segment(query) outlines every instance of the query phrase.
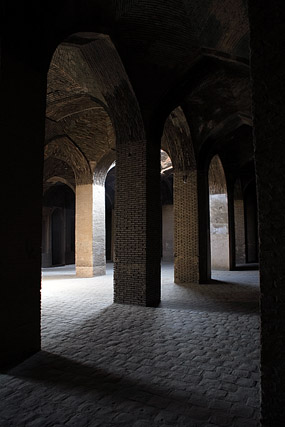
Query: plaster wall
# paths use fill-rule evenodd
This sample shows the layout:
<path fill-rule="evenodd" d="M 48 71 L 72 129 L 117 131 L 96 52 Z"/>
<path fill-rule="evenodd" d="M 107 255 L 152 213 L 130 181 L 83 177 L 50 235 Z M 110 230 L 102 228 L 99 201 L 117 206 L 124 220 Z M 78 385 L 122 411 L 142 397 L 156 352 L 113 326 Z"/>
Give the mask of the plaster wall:
<path fill-rule="evenodd" d="M 76 275 L 80 277 L 93 277 L 93 249 L 92 245 L 93 235 L 92 212 L 93 196 L 93 191 L 92 184 L 86 184 L 84 185 L 77 185 L 76 190 L 76 212 L 75 219 L 76 229 L 75 241 L 76 253 Z"/>
<path fill-rule="evenodd" d="M 214 269 L 229 270 L 229 241 L 228 218 L 228 209 L 227 194 L 210 194 L 210 227 L 211 249 L 211 268 Z"/>
<path fill-rule="evenodd" d="M 106 245 L 105 222 L 105 185 L 93 184 L 93 202 L 92 206 L 93 224 L 93 240 L 92 244 L 93 256 L 93 276 L 106 274 L 106 251 L 105 247 Z"/>

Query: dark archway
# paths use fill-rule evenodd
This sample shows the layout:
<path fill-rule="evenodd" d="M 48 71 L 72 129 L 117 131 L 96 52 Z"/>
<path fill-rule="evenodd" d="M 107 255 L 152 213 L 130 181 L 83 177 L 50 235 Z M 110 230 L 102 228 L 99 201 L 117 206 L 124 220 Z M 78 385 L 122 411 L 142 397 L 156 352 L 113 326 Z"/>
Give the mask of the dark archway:
<path fill-rule="evenodd" d="M 52 246 L 51 250 L 52 254 L 52 266 L 60 265 L 65 265 L 64 246 L 64 213 L 62 208 L 55 208 L 52 213 L 51 218 L 51 240 Z"/>
<path fill-rule="evenodd" d="M 53 185 L 44 193 L 43 200 L 43 234 L 42 257 L 42 267 L 48 267 L 58 265 L 74 264 L 75 260 L 75 195 L 71 188 L 65 184 L 58 182 Z"/>

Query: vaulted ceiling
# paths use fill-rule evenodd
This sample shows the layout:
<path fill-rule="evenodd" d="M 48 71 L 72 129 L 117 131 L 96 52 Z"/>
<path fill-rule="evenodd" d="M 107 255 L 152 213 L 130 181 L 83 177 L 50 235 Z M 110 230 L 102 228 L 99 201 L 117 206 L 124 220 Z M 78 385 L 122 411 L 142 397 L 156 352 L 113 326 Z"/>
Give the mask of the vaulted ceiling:
<path fill-rule="evenodd" d="M 92 173 L 98 162 L 112 150 L 115 154 L 117 136 L 142 119 L 145 127 L 158 128 L 157 135 L 162 134 L 162 142 L 172 157 L 173 164 L 182 169 L 192 167 L 201 153 L 227 150 L 223 161 L 234 163 L 230 153 L 232 148 L 238 154 L 236 164 L 231 166 L 237 168 L 252 158 L 251 138 L 239 142 L 237 135 L 241 127 L 251 127 L 251 93 L 248 60 L 249 50 L 249 37 L 246 0 L 228 0 L 221 2 L 217 0 L 173 0 L 161 1 L 157 0 L 101 1 L 90 0 L 83 3 L 75 1 L 68 7 L 56 9 L 57 19 L 51 20 L 47 33 L 52 35 L 49 44 L 51 51 L 56 40 L 61 42 L 53 53 L 48 72 L 46 118 L 46 147 L 45 157 L 57 159 L 58 165 L 68 161 L 68 156 L 74 158 L 68 163 L 87 175 Z M 51 8 L 46 11 L 46 18 L 53 12 Z M 63 152 L 67 146 L 69 151 L 67 158 Z"/>

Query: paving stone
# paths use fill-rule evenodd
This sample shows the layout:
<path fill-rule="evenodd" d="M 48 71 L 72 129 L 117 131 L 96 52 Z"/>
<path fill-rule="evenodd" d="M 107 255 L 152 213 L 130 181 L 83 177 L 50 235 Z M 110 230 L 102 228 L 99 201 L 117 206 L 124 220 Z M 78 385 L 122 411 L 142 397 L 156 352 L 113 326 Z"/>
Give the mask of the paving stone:
<path fill-rule="evenodd" d="M 197 420 L 205 422 L 208 421 L 211 415 L 211 411 L 205 408 L 197 407 L 193 406 L 187 410 L 187 414 L 190 419 Z"/>
<path fill-rule="evenodd" d="M 133 425 L 133 427 L 149 427 L 149 421 L 147 420 L 137 420 Z"/>
<path fill-rule="evenodd" d="M 210 423 L 222 427 L 232 427 L 234 422 L 234 417 L 226 414 L 224 412 L 220 411 L 221 412 L 217 411 L 215 413 L 211 415 L 210 419 Z"/>
<path fill-rule="evenodd" d="M 162 304 L 157 308 L 113 304 L 112 276 L 109 264 L 106 276 L 85 279 L 44 274 L 42 290 L 42 351 L 0 377 L 0 425 L 6 427 L 50 427 L 73 426 L 110 427 L 118 425 L 141 427 L 150 426 L 201 427 L 212 426 L 250 427 L 258 425 L 260 384 L 259 361 L 258 273 L 253 271 L 243 272 L 215 272 L 215 279 L 222 280 L 224 284 L 178 286 L 173 283 L 173 265 L 163 263 L 162 274 Z"/>

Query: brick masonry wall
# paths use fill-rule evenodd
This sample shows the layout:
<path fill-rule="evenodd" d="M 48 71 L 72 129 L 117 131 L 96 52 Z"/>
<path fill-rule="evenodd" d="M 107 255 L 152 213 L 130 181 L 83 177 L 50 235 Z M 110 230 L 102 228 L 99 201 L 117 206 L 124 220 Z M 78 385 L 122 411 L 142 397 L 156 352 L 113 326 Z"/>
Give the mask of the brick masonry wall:
<path fill-rule="evenodd" d="M 176 283 L 198 283 L 199 279 L 199 259 L 198 236 L 198 218 L 197 195 L 197 180 L 196 171 L 184 171 L 174 172 L 174 237 L 174 277 Z"/>
<path fill-rule="evenodd" d="M 160 249 L 161 236 L 160 227 L 161 223 L 160 190 L 160 147 L 151 144 L 144 140 L 137 141 L 117 142 L 116 172 L 116 195 L 115 210 L 116 214 L 115 221 L 116 236 L 115 247 L 114 284 L 114 302 L 142 305 L 156 305 L 160 300 Z"/>
<path fill-rule="evenodd" d="M 2 186 L 2 195 L 5 208 L 1 212 L 1 273 L 0 322 L 2 326 L 1 339 L 0 366 L 18 362 L 40 349 L 40 298 L 41 276 L 42 182 L 44 127 L 44 118 L 46 87 L 45 75 L 34 68 L 31 63 L 18 60 L 15 51 L 6 50 L 6 43 L 2 39 L 1 50 L 1 85 L 0 108 L 1 112 L 0 141 L 5 144 L 5 157 L 2 162 L 0 171 Z"/>
<path fill-rule="evenodd" d="M 235 250 L 236 264 L 245 264 L 246 260 L 245 253 L 245 235 L 244 212 L 244 205 L 243 200 L 239 200 L 238 199 L 234 200 L 234 212 L 235 234 Z"/>
<path fill-rule="evenodd" d="M 257 182 L 258 204 L 259 210 L 260 266 L 261 308 L 261 346 L 262 426 L 271 427 L 284 425 L 285 411 L 284 403 L 285 399 L 285 323 L 284 319 L 285 307 L 285 265 L 284 261 L 285 245 L 285 224 L 284 220 L 285 204 L 284 190 L 285 182 L 285 120 L 285 105 L 284 101 L 285 93 L 285 67 L 284 48 L 285 40 L 284 23 L 285 17 L 284 2 L 280 0 L 271 3 L 264 1 L 253 0 L 248 3 L 251 35 L 251 56 L 253 99 L 254 135 Z"/>

